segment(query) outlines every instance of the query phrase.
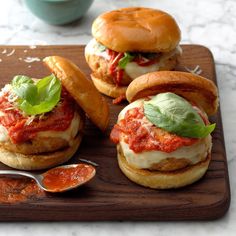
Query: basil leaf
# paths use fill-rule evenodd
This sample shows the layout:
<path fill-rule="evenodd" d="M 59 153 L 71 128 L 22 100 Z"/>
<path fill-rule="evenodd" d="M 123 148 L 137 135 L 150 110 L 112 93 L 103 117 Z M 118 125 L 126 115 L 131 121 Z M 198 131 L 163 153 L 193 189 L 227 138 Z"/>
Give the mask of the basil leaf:
<path fill-rule="evenodd" d="M 19 75 L 13 78 L 12 85 L 13 90 L 17 96 L 21 98 L 27 100 L 33 105 L 37 102 L 37 88 L 35 84 L 34 86 L 34 82 L 30 77 Z"/>
<path fill-rule="evenodd" d="M 12 82 L 13 91 L 14 91 L 19 98 L 18 101 L 18 107 L 28 115 L 35 115 L 40 114 L 51 111 L 56 105 L 59 102 L 61 94 L 61 84 L 59 80 L 53 75 L 51 75 L 39 80 L 36 84 L 32 84 L 29 80 L 24 80 L 22 79 L 21 83 L 16 83 L 16 81 Z"/>
<path fill-rule="evenodd" d="M 38 81 L 37 84 L 38 92 L 40 101 L 44 101 L 44 100 L 48 101 L 55 97 L 56 95 L 57 99 L 60 99 L 60 93 L 57 92 L 61 89 L 61 84 L 59 80 L 53 75 L 50 75 Z"/>
<path fill-rule="evenodd" d="M 197 111 L 192 108 L 191 104 L 181 97 L 175 94 L 171 93 L 161 93 L 154 97 L 149 101 L 144 101 L 144 113 L 148 120 L 152 123 L 158 127 L 168 131 L 184 137 L 201 138 L 205 137 L 212 132 L 215 128 L 215 124 L 208 125 L 206 126 Z"/>
<path fill-rule="evenodd" d="M 104 52 L 107 48 L 107 47 L 99 43 L 97 43 L 97 50 L 100 52 Z"/>
<path fill-rule="evenodd" d="M 22 75 L 17 75 L 16 77 L 15 75 L 12 81 L 12 85 L 15 87 L 18 87 L 22 85 L 20 84 L 27 83 L 34 84 L 34 82 L 30 77 Z"/>
<path fill-rule="evenodd" d="M 124 55 L 124 57 L 119 60 L 118 64 L 121 69 L 124 69 L 126 67 L 127 63 L 128 63 L 133 60 L 134 56 L 127 52 L 125 52 Z"/>

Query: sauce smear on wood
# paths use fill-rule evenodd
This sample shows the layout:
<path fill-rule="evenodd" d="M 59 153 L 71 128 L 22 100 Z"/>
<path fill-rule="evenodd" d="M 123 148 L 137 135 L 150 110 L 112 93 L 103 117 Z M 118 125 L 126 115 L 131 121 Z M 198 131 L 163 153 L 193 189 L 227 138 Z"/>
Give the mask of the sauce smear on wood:
<path fill-rule="evenodd" d="M 13 178 L 4 177 L 0 178 L 0 202 L 3 203 L 17 203 L 26 201 L 30 199 L 36 199 L 45 195 L 45 192 L 39 188 L 35 181 L 27 178 Z"/>

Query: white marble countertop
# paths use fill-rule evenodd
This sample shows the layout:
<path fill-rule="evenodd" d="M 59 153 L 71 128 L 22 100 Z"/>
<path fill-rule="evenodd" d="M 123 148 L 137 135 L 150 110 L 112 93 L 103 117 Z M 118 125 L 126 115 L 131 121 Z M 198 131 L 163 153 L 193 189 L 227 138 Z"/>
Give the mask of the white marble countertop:
<path fill-rule="evenodd" d="M 91 23 L 96 16 L 105 11 L 121 7 L 132 6 L 145 6 L 159 8 L 168 12 L 174 16 L 179 24 L 182 31 L 182 43 L 188 43 L 201 44 L 210 48 L 213 53 L 216 63 L 216 67 L 221 106 L 230 179 L 231 189 L 231 205 L 227 214 L 222 218 L 218 220 L 209 222 L 104 222 L 97 223 L 73 222 L 67 223 L 63 222 L 47 223 L 0 223 L 0 236 L 31 236 L 52 235 L 63 236 L 94 235 L 98 236 L 115 235 L 188 235 L 192 234 L 205 235 L 236 235 L 236 192 L 234 188 L 236 183 L 236 177 L 234 174 L 236 167 L 236 139 L 235 135 L 236 131 L 236 64 L 236 0 L 183 0 L 179 1 L 167 0 L 161 0 L 157 1 L 149 0 L 122 0 L 118 1 L 106 0 L 96 0 L 84 18 L 78 22 L 62 27 L 50 26 L 37 19 L 28 11 L 20 0 L 3 0 L 0 4 L 0 45 L 13 45 L 22 44 L 26 45 L 41 44 L 84 44 L 88 42 L 91 37 L 90 31 Z"/>

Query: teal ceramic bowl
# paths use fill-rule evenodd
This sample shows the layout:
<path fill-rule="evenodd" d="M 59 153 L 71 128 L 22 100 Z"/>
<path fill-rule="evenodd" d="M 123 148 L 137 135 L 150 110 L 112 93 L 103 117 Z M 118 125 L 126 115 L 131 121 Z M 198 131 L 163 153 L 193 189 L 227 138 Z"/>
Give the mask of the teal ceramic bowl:
<path fill-rule="evenodd" d="M 61 25 L 69 23 L 74 21 L 82 17 L 87 11 L 91 5 L 93 1 L 94 0 L 25 0 L 25 4 L 30 10 L 33 14 L 42 20 L 50 24 L 57 25 Z"/>

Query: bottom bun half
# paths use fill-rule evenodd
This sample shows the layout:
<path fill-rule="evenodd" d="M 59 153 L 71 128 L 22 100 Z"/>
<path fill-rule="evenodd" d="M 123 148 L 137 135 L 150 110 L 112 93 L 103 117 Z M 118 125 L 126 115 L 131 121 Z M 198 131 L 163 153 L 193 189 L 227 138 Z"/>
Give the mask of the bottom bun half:
<path fill-rule="evenodd" d="M 156 189 L 164 189 L 177 188 L 185 186 L 193 183 L 200 179 L 206 172 L 210 162 L 211 156 L 209 153 L 205 160 L 198 163 L 179 170 L 171 171 L 167 172 L 157 171 L 152 171 L 145 169 L 137 169 L 130 166 L 126 160 L 121 149 L 120 145 L 117 145 L 118 157 L 118 163 L 120 168 L 125 175 L 132 181 L 140 185 L 151 188 Z"/>
<path fill-rule="evenodd" d="M 57 151 L 53 152 L 44 153 L 36 155 L 28 155 L 12 152 L 9 151 L 1 147 L 0 148 L 0 162 L 1 162 L 8 166 L 16 169 L 27 170 L 37 170 L 49 168 L 59 165 L 67 161 L 74 155 L 78 148 L 81 142 L 82 138 L 82 134 L 80 132 L 74 139 L 69 147 L 64 148 Z"/>
<path fill-rule="evenodd" d="M 126 92 L 127 87 L 125 86 L 118 86 L 114 84 L 109 83 L 97 77 L 96 75 L 92 74 L 91 73 L 91 78 L 95 86 L 98 90 L 100 92 L 110 97 L 115 98 L 119 97 L 120 96 L 125 94 Z"/>

